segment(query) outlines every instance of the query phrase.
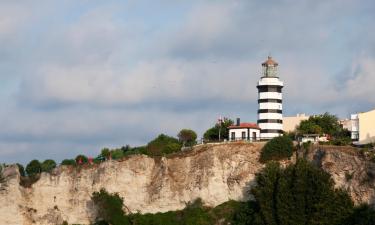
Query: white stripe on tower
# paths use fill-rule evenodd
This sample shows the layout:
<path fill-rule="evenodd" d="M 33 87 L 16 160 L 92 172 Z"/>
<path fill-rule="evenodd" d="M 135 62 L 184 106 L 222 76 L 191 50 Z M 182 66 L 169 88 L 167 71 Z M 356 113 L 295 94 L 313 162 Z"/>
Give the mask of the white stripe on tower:
<path fill-rule="evenodd" d="M 257 86 L 259 95 L 258 96 L 258 125 L 261 129 L 260 139 L 270 139 L 274 137 L 280 136 L 282 133 L 282 94 L 283 82 L 278 79 L 277 74 L 277 69 L 278 63 L 276 62 L 269 56 L 266 62 L 262 63 L 263 75 L 259 81 Z"/>

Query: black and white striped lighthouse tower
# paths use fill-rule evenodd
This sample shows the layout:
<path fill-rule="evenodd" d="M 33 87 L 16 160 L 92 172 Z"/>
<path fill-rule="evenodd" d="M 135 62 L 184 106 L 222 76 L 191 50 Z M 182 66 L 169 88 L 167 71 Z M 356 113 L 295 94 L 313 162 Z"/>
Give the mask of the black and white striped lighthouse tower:
<path fill-rule="evenodd" d="M 267 60 L 262 64 L 262 76 L 257 85 L 258 91 L 258 122 L 257 120 L 258 125 L 261 129 L 260 134 L 260 139 L 271 139 L 278 136 L 282 135 L 282 94 L 283 82 L 279 80 L 279 78 L 277 75 L 278 63 L 269 56 Z"/>

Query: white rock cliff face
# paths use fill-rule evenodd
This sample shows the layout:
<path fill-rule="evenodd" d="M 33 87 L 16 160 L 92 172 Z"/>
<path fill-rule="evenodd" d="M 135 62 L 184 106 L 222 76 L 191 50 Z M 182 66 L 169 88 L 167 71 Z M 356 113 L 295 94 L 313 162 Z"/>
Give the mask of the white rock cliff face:
<path fill-rule="evenodd" d="M 66 167 L 60 167 L 51 174 L 43 173 L 40 179 L 30 188 L 24 188 L 19 185 L 19 175 L 15 166 L 5 170 L 6 183 L 0 194 L 0 224 L 17 225 L 40 224 L 61 224 L 64 220 L 72 224 L 89 224 L 94 218 L 95 211 L 90 199 L 93 192 L 104 188 L 109 192 L 117 192 L 124 198 L 125 210 L 132 212 L 151 213 L 182 209 L 189 203 L 200 197 L 207 206 L 215 206 L 231 199 L 236 200 L 243 200 L 247 198 L 247 192 L 254 181 L 255 174 L 263 165 L 258 162 L 260 144 L 232 144 L 228 145 L 212 145 L 197 147 L 192 151 L 165 158 L 154 159 L 143 155 L 132 156 L 122 161 L 108 161 L 99 165 L 78 169 Z"/>
<path fill-rule="evenodd" d="M 207 206 L 215 206 L 229 200 L 245 200 L 249 198 L 248 191 L 254 184 L 255 175 L 264 165 L 259 162 L 258 158 L 262 143 L 252 144 L 231 143 L 231 144 L 208 145 L 195 147 L 192 151 L 182 153 L 165 158 L 152 158 L 142 155 L 135 155 L 120 161 L 108 161 L 104 163 L 83 168 L 59 167 L 51 174 L 43 173 L 39 181 L 33 184 L 31 188 L 25 188 L 19 185 L 19 174 L 17 168 L 13 166 L 6 168 L 3 173 L 5 180 L 0 183 L 0 224 L 14 225 L 49 224 L 61 224 L 64 220 L 71 224 L 88 224 L 95 219 L 95 210 L 90 199 L 93 192 L 104 188 L 109 192 L 117 192 L 124 198 L 125 210 L 131 212 L 151 213 L 182 209 L 189 203 L 200 197 Z M 373 164 L 354 154 L 336 149 L 318 149 L 310 152 L 306 157 L 313 161 L 332 174 L 337 186 L 347 189 L 355 201 L 373 203 L 375 195 L 374 190 L 374 181 L 368 179 Z M 351 179 L 348 178 L 348 173 L 353 174 Z"/>

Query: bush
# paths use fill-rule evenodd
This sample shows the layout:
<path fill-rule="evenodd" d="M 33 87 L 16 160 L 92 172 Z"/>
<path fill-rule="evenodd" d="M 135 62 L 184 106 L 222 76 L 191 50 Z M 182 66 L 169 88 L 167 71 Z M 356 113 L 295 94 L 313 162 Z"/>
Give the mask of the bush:
<path fill-rule="evenodd" d="M 116 150 L 112 150 L 110 154 L 111 154 L 112 159 L 117 160 L 117 159 L 121 159 L 124 155 L 124 151 L 120 149 L 114 149 Z"/>
<path fill-rule="evenodd" d="M 342 137 L 334 138 L 336 139 L 332 140 L 332 144 L 338 146 L 343 146 L 350 145 L 352 142 L 350 135 L 349 137 Z"/>
<path fill-rule="evenodd" d="M 183 143 L 184 146 L 192 146 L 192 145 L 196 144 L 197 134 L 193 130 L 187 129 L 182 129 L 178 134 L 179 141 Z"/>
<path fill-rule="evenodd" d="M 124 213 L 122 209 L 123 207 L 123 200 L 118 194 L 118 193 L 113 194 L 109 194 L 105 189 L 102 189 L 98 192 L 94 192 L 91 199 L 94 203 L 97 209 L 97 216 L 96 221 L 101 223 L 104 224 L 104 221 L 114 225 L 123 225 L 130 224 L 130 222 L 128 218 L 126 218 Z"/>
<path fill-rule="evenodd" d="M 42 169 L 41 167 L 41 163 L 37 160 L 32 160 L 26 167 L 26 172 L 28 176 L 33 176 L 38 174 L 41 173 Z"/>
<path fill-rule="evenodd" d="M 188 204 L 185 209 L 176 211 L 171 211 L 163 213 L 149 214 L 134 214 L 127 216 L 131 219 L 131 224 L 144 225 L 177 225 L 175 224 L 184 225 L 201 225 L 224 224 L 232 224 L 234 214 L 239 208 L 243 207 L 244 203 L 232 201 L 227 202 L 220 205 L 214 208 L 203 207 L 202 200 L 198 199 L 192 203 Z"/>
<path fill-rule="evenodd" d="M 178 139 L 162 134 L 150 142 L 148 144 L 146 148 L 147 148 L 147 153 L 148 155 L 157 156 L 161 156 L 167 154 L 169 154 L 175 152 L 180 151 L 182 146 L 181 141 L 180 143 Z"/>
<path fill-rule="evenodd" d="M 55 167 L 56 169 L 56 162 L 54 160 L 50 159 L 46 160 L 41 164 L 42 173 L 43 172 L 51 172 Z"/>
<path fill-rule="evenodd" d="M 219 139 L 219 132 L 220 134 L 220 139 L 222 140 L 227 139 L 228 141 L 229 137 L 229 131 L 228 127 L 232 125 L 233 125 L 233 121 L 229 119 L 225 118 L 224 119 L 224 120 L 219 123 L 215 124 L 216 125 L 210 128 L 205 132 L 203 136 L 205 140 L 210 141 L 218 141 Z"/>
<path fill-rule="evenodd" d="M 109 149 L 107 148 L 103 148 L 101 151 L 101 156 L 105 158 L 105 159 L 109 159 L 111 155 L 111 153 Z"/>
<path fill-rule="evenodd" d="M 78 164 L 84 164 L 88 163 L 88 158 L 84 155 L 79 155 L 75 158 L 76 164 L 80 165 Z"/>
<path fill-rule="evenodd" d="M 127 146 L 122 146 L 121 149 L 122 150 L 124 154 L 129 151 L 131 150 L 131 149 L 130 145 L 125 145 Z"/>
<path fill-rule="evenodd" d="M 293 152 L 293 143 L 291 139 L 287 136 L 279 136 L 281 137 L 276 137 L 267 142 L 263 148 L 261 152 L 260 159 L 261 162 L 266 162 L 270 160 L 279 160 L 289 158 L 292 156 Z"/>
<path fill-rule="evenodd" d="M 61 165 L 70 165 L 75 166 L 76 165 L 76 161 L 73 159 L 64 159 L 61 163 Z"/>

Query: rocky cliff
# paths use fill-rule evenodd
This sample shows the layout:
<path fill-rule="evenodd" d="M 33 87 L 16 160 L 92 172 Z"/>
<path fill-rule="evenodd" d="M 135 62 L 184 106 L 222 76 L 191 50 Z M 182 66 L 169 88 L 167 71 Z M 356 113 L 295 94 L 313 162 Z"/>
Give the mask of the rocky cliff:
<path fill-rule="evenodd" d="M 124 198 L 125 208 L 128 212 L 154 213 L 182 209 L 188 203 L 200 197 L 207 206 L 215 206 L 231 199 L 236 200 L 245 200 L 249 197 L 247 193 L 254 184 L 254 176 L 264 165 L 260 164 L 258 160 L 260 150 L 263 144 L 230 143 L 198 146 L 191 150 L 167 157 L 157 158 L 152 158 L 142 155 L 136 155 L 126 158 L 121 161 L 108 161 L 98 165 L 76 168 L 63 166 L 56 169 L 51 174 L 43 173 L 40 179 L 30 188 L 25 188 L 19 185 L 19 173 L 15 166 L 7 167 L 3 172 L 3 180 L 0 184 L 0 224 L 18 225 L 41 224 L 61 224 L 64 220 L 72 224 L 88 224 L 94 219 L 95 213 L 90 197 L 93 192 L 103 188 L 111 192 L 117 192 Z M 318 147 L 303 155 L 332 174 L 337 186 L 347 189 L 355 201 L 373 203 L 375 196 L 374 188 L 375 168 L 374 164 L 362 157 L 354 149 L 326 148 Z"/>

